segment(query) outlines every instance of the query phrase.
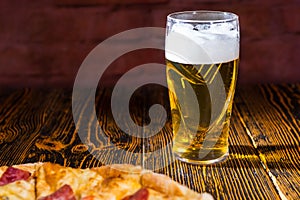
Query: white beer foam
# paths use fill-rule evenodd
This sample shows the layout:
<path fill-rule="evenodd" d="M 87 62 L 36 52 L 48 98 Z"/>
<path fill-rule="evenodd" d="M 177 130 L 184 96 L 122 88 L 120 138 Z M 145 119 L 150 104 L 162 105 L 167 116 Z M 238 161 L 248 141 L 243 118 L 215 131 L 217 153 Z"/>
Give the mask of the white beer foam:
<path fill-rule="evenodd" d="M 188 24 L 182 25 L 184 24 L 174 24 L 172 29 L 166 37 L 165 55 L 167 59 L 176 62 L 188 64 L 203 64 L 222 63 L 226 62 L 231 61 L 239 57 L 239 39 L 237 29 L 233 30 L 234 27 L 228 27 L 231 25 L 223 24 L 220 26 L 216 24 L 209 26 L 214 26 L 207 29 L 200 27 L 195 27 L 201 29 L 200 31 L 196 30 L 193 30 L 194 26 Z"/>

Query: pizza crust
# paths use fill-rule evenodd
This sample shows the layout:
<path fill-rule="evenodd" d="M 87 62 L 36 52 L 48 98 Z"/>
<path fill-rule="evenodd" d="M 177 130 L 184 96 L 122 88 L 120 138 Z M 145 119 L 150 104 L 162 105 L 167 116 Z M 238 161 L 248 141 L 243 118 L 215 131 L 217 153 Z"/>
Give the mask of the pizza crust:
<path fill-rule="evenodd" d="M 184 196 L 186 191 L 185 192 L 185 188 L 180 186 L 180 185 L 175 182 L 168 177 L 163 175 L 149 172 L 145 173 L 144 173 L 141 178 L 142 184 L 144 187 L 153 189 L 162 193 L 164 193 L 169 196 Z"/>

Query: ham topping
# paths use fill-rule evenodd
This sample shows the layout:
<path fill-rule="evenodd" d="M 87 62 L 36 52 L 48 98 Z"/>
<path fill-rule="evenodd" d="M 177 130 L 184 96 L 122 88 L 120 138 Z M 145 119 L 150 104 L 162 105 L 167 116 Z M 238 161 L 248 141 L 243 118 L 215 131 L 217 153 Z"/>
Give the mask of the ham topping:
<path fill-rule="evenodd" d="M 74 197 L 74 193 L 72 189 L 69 185 L 66 184 L 61 187 L 55 192 L 47 196 L 46 196 L 38 199 L 41 200 L 76 200 L 75 195 Z"/>
<path fill-rule="evenodd" d="M 3 186 L 10 183 L 20 180 L 27 180 L 31 175 L 31 173 L 27 171 L 22 170 L 17 168 L 12 167 L 8 167 L 6 171 L 4 172 L 0 178 L 0 186 Z"/>

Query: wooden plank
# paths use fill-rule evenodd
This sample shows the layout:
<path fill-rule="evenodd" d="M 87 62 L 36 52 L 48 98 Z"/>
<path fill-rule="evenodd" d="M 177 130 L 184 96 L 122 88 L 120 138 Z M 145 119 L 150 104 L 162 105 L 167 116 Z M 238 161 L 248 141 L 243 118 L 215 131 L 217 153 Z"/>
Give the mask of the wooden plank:
<path fill-rule="evenodd" d="M 21 90 L 11 93 L 3 103 L 0 108 L 1 117 L 0 121 L 1 146 L 0 144 L 1 155 L 0 159 L 1 165 L 8 165 L 29 162 L 35 162 L 39 160 L 35 150 L 35 144 L 41 132 L 43 124 L 47 121 L 49 121 L 48 115 L 51 110 L 53 99 L 57 92 L 45 93 L 44 91 L 34 92 L 30 90 Z"/>
<path fill-rule="evenodd" d="M 299 172 L 300 160 L 299 162 L 300 154 L 299 141 L 300 125 L 299 121 L 300 109 L 300 84 L 296 85 L 287 85 L 275 86 L 275 85 L 255 87 L 239 91 L 239 104 L 238 109 L 239 117 L 253 144 L 259 154 L 260 159 L 273 182 L 278 192 L 282 198 L 293 199 L 300 199 L 300 176 Z"/>
<path fill-rule="evenodd" d="M 132 126 L 128 121 L 133 120 L 136 124 L 141 124 L 143 119 L 142 101 L 137 99 L 137 104 L 133 106 L 123 104 L 117 105 L 117 114 L 121 121 L 122 122 L 116 122 L 112 114 L 111 103 L 112 90 L 104 88 L 103 90 L 98 91 L 95 101 L 91 98 L 95 98 L 94 94 L 90 94 L 87 100 L 81 100 L 79 96 L 78 107 L 77 109 L 80 119 L 78 123 L 79 130 L 79 135 L 82 142 L 87 145 L 90 153 L 89 157 L 90 161 L 85 159 L 81 162 L 80 167 L 87 167 L 105 165 L 124 162 L 138 165 L 142 165 L 142 139 L 133 135 L 127 135 L 128 130 L 132 130 Z M 132 108 L 135 115 L 129 117 L 124 114 L 128 106 Z M 92 113 L 89 108 L 92 103 L 96 103 L 96 112 L 97 116 Z M 125 87 L 116 98 L 120 98 L 127 92 Z M 122 129 L 119 123 L 126 125 L 125 130 Z M 142 133 L 135 132 L 138 135 Z"/>

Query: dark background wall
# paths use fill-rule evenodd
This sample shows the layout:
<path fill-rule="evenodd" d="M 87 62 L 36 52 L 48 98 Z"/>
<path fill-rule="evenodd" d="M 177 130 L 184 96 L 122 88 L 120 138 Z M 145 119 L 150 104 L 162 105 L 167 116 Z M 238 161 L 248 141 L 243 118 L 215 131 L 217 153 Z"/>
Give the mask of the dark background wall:
<path fill-rule="evenodd" d="M 125 30 L 147 26 L 165 27 L 166 14 L 177 11 L 206 9 L 230 11 L 240 15 L 241 35 L 241 60 L 239 74 L 239 84 L 253 84 L 270 82 L 274 83 L 285 82 L 300 82 L 300 0 L 186 0 L 58 0 L 43 0 L 39 1 L 23 0 L 1 0 L 0 5 L 0 87 L 55 87 L 59 86 L 72 87 L 77 71 L 86 55 L 98 44 L 106 38 Z M 115 63 L 114 69 L 110 72 L 109 76 L 113 77 L 121 73 L 125 66 L 131 63 L 137 64 L 134 60 L 138 57 L 139 62 L 148 62 L 152 60 L 164 62 L 162 53 L 152 52 L 136 55 Z"/>

